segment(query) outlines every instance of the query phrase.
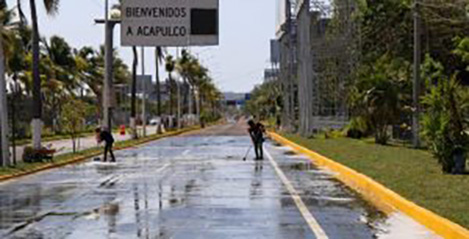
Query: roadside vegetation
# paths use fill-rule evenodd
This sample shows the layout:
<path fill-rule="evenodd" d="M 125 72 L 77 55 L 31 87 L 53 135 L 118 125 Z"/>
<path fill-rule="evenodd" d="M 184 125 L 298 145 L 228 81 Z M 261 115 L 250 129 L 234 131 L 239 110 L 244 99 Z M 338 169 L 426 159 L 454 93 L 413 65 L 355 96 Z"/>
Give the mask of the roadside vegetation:
<path fill-rule="evenodd" d="M 469 151 L 469 87 L 469 1 L 453 0 L 448 1 L 430 0 L 419 1 L 420 12 L 422 19 L 422 54 L 423 62 L 420 69 L 421 81 L 421 94 L 419 98 L 420 103 L 418 109 L 413 103 L 413 19 L 414 1 L 399 0 L 387 1 L 356 1 L 357 7 L 351 20 L 361 30 L 357 40 L 361 46 L 353 54 L 356 58 L 354 70 L 347 76 L 347 80 L 344 84 L 346 90 L 349 121 L 346 127 L 342 128 L 343 135 L 353 138 L 373 138 L 376 144 L 385 145 L 401 142 L 411 143 L 412 137 L 412 117 L 415 111 L 421 112 L 419 125 L 422 142 L 421 147 L 427 149 L 440 164 L 443 173 L 462 173 L 457 170 L 458 163 L 454 159 L 459 158 L 461 163 Z M 248 113 L 268 122 L 278 122 L 278 115 L 285 111 L 281 103 L 283 94 L 283 80 L 279 78 L 276 82 L 269 82 L 258 86 L 252 93 L 252 97 L 246 108 Z M 333 39 L 335 32 L 340 30 L 340 21 L 333 16 L 327 27 L 326 38 Z M 334 92 L 321 93 L 334 106 Z M 310 138 L 315 135 L 306 135 L 295 127 L 294 132 Z M 326 82 L 325 89 L 333 88 L 334 81 Z M 300 120 L 295 114 L 294 125 L 298 125 Z M 333 64 L 330 71 L 338 71 Z M 317 129 L 318 133 L 329 129 Z"/>
<path fill-rule="evenodd" d="M 53 16 L 60 13 L 59 0 L 47 0 L 41 1 L 31 0 L 31 16 L 23 12 L 21 0 L 14 6 L 8 6 L 6 1 L 0 1 L 0 17 L 3 22 L 2 35 L 5 64 L 9 123 L 11 144 L 20 145 L 32 143 L 31 139 L 34 128 L 30 123 L 39 118 L 43 124 L 40 130 L 46 141 L 68 138 L 75 142 L 78 137 L 89 134 L 99 125 L 102 118 L 104 67 L 105 52 L 103 45 L 97 48 L 89 46 L 78 48 L 71 45 L 62 37 L 57 35 L 49 37 L 40 35 L 38 20 L 36 14 L 36 2 L 44 3 L 48 13 Z M 172 72 L 177 72 L 182 79 L 174 79 L 168 74 L 168 79 L 161 79 L 158 75 L 154 90 L 157 99 L 147 103 L 147 114 L 154 117 L 175 116 L 177 109 L 178 87 L 180 90 L 181 118 L 185 115 L 200 115 L 203 122 L 210 122 L 218 119 L 222 113 L 219 103 L 221 93 L 211 77 L 208 69 L 200 63 L 198 59 L 188 51 L 183 50 L 181 59 L 174 59 L 165 49 L 159 47 L 155 49 L 155 64 L 157 68 L 162 64 L 173 64 Z M 113 71 L 115 95 L 115 124 L 127 124 L 129 117 L 136 117 L 142 101 L 138 100 L 136 75 L 139 55 L 134 47 L 134 62 L 130 68 L 119 55 L 116 48 L 113 52 Z M 121 18 L 116 4 L 111 12 L 114 19 Z M 171 62 L 165 61 L 171 58 Z"/>
<path fill-rule="evenodd" d="M 290 114 L 281 104 L 288 88 L 288 79 L 282 79 L 286 74 L 280 74 L 278 80 L 260 85 L 253 91 L 251 100 L 247 103 L 246 112 L 268 122 L 278 130 L 289 129 L 280 133 L 297 143 L 330 158 L 372 178 L 406 198 L 469 229 L 468 198 L 469 179 L 467 168 L 463 172 L 469 150 L 469 2 L 457 0 L 442 1 L 436 0 L 421 0 L 419 5 L 422 23 L 422 64 L 420 69 L 421 83 L 420 107 L 416 108 L 413 102 L 413 46 L 413 19 L 414 1 L 398 0 L 356 0 L 357 7 L 351 19 L 360 31 L 356 39 L 360 44 L 352 54 L 355 58 L 353 70 L 347 75 L 342 94 L 346 94 L 348 122 L 342 129 L 317 128 L 313 134 L 300 131 L 300 116 Z M 422 143 L 419 149 L 412 148 L 412 116 L 418 109 L 420 114 L 419 126 Z M 333 89 L 320 94 L 331 105 L 342 102 L 334 102 L 334 89 L 336 81 L 323 81 L 322 89 Z M 325 38 L 334 40 L 334 32 L 339 30 L 341 19 L 335 19 L 333 15 L 328 24 Z M 277 120 L 279 114 L 290 119 L 294 127 L 285 126 Z M 335 63 L 325 72 L 337 72 Z M 296 104 L 293 112 L 301 112 L 300 105 Z M 302 103 L 306 99 L 297 99 Z"/>

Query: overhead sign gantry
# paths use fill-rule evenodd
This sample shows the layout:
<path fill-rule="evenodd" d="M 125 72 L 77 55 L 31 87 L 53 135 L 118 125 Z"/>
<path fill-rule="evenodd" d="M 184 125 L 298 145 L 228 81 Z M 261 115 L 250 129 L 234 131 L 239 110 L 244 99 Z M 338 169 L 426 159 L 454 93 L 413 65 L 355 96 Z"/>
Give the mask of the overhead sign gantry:
<path fill-rule="evenodd" d="M 219 41 L 219 0 L 124 0 L 122 3 L 121 16 L 122 20 L 121 37 L 122 46 L 161 46 L 165 47 L 218 45 Z"/>

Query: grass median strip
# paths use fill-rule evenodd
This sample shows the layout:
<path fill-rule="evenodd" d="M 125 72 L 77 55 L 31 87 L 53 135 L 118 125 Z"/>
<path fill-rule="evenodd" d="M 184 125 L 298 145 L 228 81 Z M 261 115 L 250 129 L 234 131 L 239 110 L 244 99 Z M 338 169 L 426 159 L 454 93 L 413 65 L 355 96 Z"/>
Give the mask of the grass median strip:
<path fill-rule="evenodd" d="M 0 181 L 3 181 L 18 177 L 27 175 L 53 168 L 55 168 L 79 162 L 101 154 L 103 149 L 100 147 L 94 147 L 79 152 L 75 154 L 71 153 L 59 155 L 55 157 L 53 162 L 35 163 L 20 163 L 13 167 L 8 167 L 0 168 Z M 115 149 L 118 150 L 127 148 L 139 145 L 163 138 L 177 135 L 194 130 L 200 129 L 200 127 L 192 127 L 184 129 L 175 131 L 171 131 L 164 134 L 158 135 L 153 135 L 133 140 L 120 141 L 115 143 Z"/>
<path fill-rule="evenodd" d="M 468 198 L 469 200 L 469 175 L 446 175 L 441 172 L 441 168 L 431 154 L 425 151 L 396 146 L 384 146 L 376 145 L 365 140 L 356 140 L 345 138 L 323 139 L 319 138 L 313 139 L 304 138 L 296 135 L 284 134 L 285 137 L 294 142 L 321 154 L 370 177 L 399 194 L 423 207 L 428 209 L 469 229 Z"/>

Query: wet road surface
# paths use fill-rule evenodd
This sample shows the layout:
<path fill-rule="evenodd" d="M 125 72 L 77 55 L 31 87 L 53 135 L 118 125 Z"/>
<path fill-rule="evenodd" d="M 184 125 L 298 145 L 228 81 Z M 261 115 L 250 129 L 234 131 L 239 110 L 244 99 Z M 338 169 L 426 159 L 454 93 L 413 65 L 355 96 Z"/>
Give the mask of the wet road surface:
<path fill-rule="evenodd" d="M 331 173 L 317 169 L 304 157 L 291 154 L 289 149 L 270 142 L 266 144 L 267 157 L 264 161 L 242 160 L 250 142 L 240 125 L 226 125 L 210 128 L 202 132 L 156 141 L 140 147 L 117 152 L 118 164 L 108 164 L 90 162 L 45 172 L 13 181 L 0 184 L 0 238 L 144 238 L 179 239 L 274 238 L 282 239 L 345 238 L 437 238 L 425 229 L 406 217 L 398 214 L 387 217 L 363 201 L 354 193 L 335 180 Z"/>
<path fill-rule="evenodd" d="M 50 148 L 58 150 L 55 156 L 63 154 L 72 153 L 73 151 L 73 144 L 71 139 L 63 139 L 59 140 L 55 140 L 46 142 L 43 142 L 43 145 L 50 146 Z M 89 135 L 87 136 L 81 137 L 77 139 L 77 151 L 83 150 L 99 146 L 94 135 Z M 128 131 L 124 136 L 118 133 L 113 133 L 113 136 L 116 142 L 123 141 L 131 139 L 131 136 Z M 26 144 L 21 146 L 17 146 L 15 151 L 16 153 L 17 161 L 20 162 L 22 161 L 22 157 Z M 157 126 L 147 126 L 147 130 L 148 134 L 154 134 L 157 130 Z M 142 135 L 143 128 L 139 127 L 138 128 L 139 135 Z M 12 152 L 13 148 L 10 149 Z M 13 161 L 13 155 L 12 158 Z"/>

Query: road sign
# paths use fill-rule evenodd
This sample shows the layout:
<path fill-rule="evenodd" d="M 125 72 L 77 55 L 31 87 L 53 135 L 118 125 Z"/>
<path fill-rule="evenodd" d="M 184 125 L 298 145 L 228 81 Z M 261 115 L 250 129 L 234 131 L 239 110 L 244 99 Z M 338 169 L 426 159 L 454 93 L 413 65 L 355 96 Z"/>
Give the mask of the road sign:
<path fill-rule="evenodd" d="M 122 18 L 121 41 L 123 46 L 189 46 L 218 45 L 219 40 L 218 27 L 219 29 L 218 18 L 219 0 L 123 0 L 122 5 Z"/>

